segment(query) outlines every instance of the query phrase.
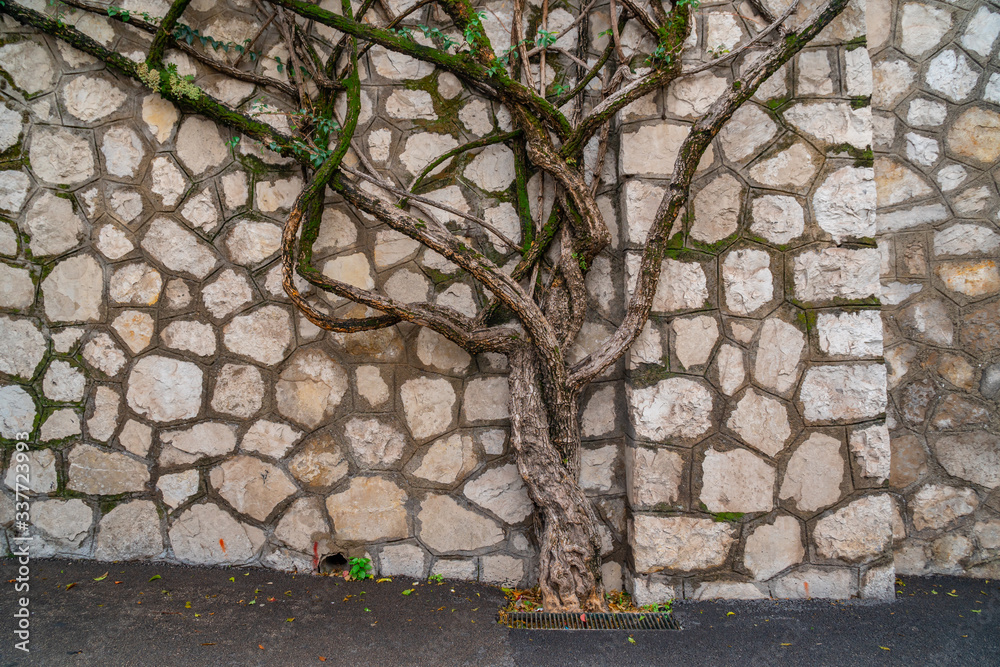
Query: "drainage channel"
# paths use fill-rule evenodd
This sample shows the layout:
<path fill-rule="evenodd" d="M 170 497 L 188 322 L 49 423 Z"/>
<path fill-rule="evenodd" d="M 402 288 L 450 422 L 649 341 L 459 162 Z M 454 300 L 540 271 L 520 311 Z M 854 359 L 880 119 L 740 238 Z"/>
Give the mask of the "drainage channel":
<path fill-rule="evenodd" d="M 680 626 L 670 613 L 658 612 L 610 613 L 528 612 L 512 612 L 501 610 L 498 615 L 499 623 L 513 629 L 540 630 L 681 630 Z"/>

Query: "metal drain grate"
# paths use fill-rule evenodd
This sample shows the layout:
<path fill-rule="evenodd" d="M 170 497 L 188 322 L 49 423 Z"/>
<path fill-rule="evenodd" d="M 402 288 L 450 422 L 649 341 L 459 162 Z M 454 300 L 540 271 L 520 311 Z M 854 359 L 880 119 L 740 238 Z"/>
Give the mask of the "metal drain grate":
<path fill-rule="evenodd" d="M 621 613 L 511 612 L 500 610 L 498 619 L 500 624 L 515 629 L 542 630 L 681 630 L 680 626 L 670 613 L 654 612 Z"/>

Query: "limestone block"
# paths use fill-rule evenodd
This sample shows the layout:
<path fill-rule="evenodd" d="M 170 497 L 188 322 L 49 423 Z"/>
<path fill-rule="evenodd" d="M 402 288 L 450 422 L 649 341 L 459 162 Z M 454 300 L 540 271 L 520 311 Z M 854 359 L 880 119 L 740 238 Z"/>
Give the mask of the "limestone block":
<path fill-rule="evenodd" d="M 872 119 L 870 107 L 855 109 L 845 102 L 803 102 L 795 104 L 784 113 L 784 118 L 798 129 L 824 143 L 834 145 L 846 143 L 862 149 L 872 142 Z"/>
<path fill-rule="evenodd" d="M 210 314 L 217 319 L 222 319 L 233 313 L 242 306 L 251 302 L 254 297 L 246 278 L 232 269 L 227 268 L 221 272 L 215 280 L 202 289 L 202 300 Z"/>
<path fill-rule="evenodd" d="M 67 408 L 62 409 L 58 409 L 47 417 L 41 426 L 39 438 L 42 442 L 46 442 L 63 439 L 81 434 L 80 416 L 73 409 Z"/>
<path fill-rule="evenodd" d="M 879 273 L 880 261 L 878 250 L 871 248 L 854 249 L 842 248 L 826 248 L 820 250 L 808 251 L 795 257 L 793 270 L 796 298 L 805 302 L 828 301 L 836 299 L 863 299 L 880 295 Z"/>
<path fill-rule="evenodd" d="M 485 378 L 475 378 L 467 383 L 463 398 L 462 413 L 463 419 L 470 421 L 490 421 L 503 420 L 509 418 L 508 404 L 509 400 L 509 390 L 507 377 L 487 377 Z"/>
<path fill-rule="evenodd" d="M 11 457 L 4 481 L 5 486 L 13 491 L 17 490 L 20 480 L 22 492 L 25 488 L 31 494 L 45 494 L 54 493 L 58 487 L 56 461 L 53 451 L 49 449 L 42 449 L 25 452 L 25 461 L 18 458 Z M 23 476 L 19 481 L 17 467 L 23 463 L 28 465 L 28 480 L 25 486 Z"/>
<path fill-rule="evenodd" d="M 753 221 L 749 230 L 770 242 L 779 245 L 787 244 L 802 235 L 804 231 L 804 211 L 798 201 L 793 197 L 778 195 L 766 195 L 754 199 L 751 208 Z"/>
<path fill-rule="evenodd" d="M 68 479 L 67 488 L 83 493 L 95 495 L 115 495 L 123 493 L 143 491 L 150 478 L 148 466 L 124 454 L 113 452 L 108 452 L 87 444 L 80 444 L 73 447 L 68 456 Z"/>
<path fill-rule="evenodd" d="M 435 562 L 431 570 L 432 575 L 441 575 L 447 580 L 461 580 L 465 581 L 477 579 L 477 565 L 474 559 L 442 559 L 438 558 Z"/>
<path fill-rule="evenodd" d="M 320 498 L 310 496 L 297 499 L 292 504 L 284 513 L 275 528 L 275 537 L 290 548 L 300 552 L 312 555 L 314 544 L 328 542 L 330 532 L 322 502 Z"/>
<path fill-rule="evenodd" d="M 754 373 L 755 379 L 764 387 L 783 394 L 794 387 L 799 375 L 799 364 L 806 342 L 805 336 L 798 328 L 776 317 L 766 319 L 761 327 L 757 346 Z"/>
<path fill-rule="evenodd" d="M 761 524 L 747 537 L 744 553 L 744 565 L 758 581 L 770 579 L 782 571 L 801 562 L 805 553 L 802 541 L 800 524 L 794 517 L 787 515 L 780 515 L 771 524 Z"/>
<path fill-rule="evenodd" d="M 824 517 L 817 522 L 813 531 L 813 539 L 816 544 L 818 555 L 824 558 L 838 559 L 853 562 L 868 560 L 882 556 L 892 546 L 892 499 L 886 494 L 863 497 L 852 502 L 833 513 Z"/>
<path fill-rule="evenodd" d="M 94 244 L 101 254 L 111 260 L 116 260 L 120 259 L 134 250 L 135 246 L 127 234 L 119 228 L 113 224 L 106 224 L 99 228 Z"/>
<path fill-rule="evenodd" d="M 214 329 L 210 324 L 193 320 L 173 320 L 160 331 L 160 340 L 168 348 L 184 352 L 190 352 L 198 356 L 209 356 L 214 355 L 216 348 L 216 335 Z"/>
<path fill-rule="evenodd" d="M 159 355 L 149 355 L 139 360 L 129 374 L 126 397 L 130 408 L 138 414 L 158 422 L 167 422 L 182 419 L 189 419 L 198 416 L 202 401 L 204 378 L 202 370 L 191 362 L 177 360 Z"/>
<path fill-rule="evenodd" d="M 728 86 L 726 79 L 715 75 L 711 72 L 706 71 L 690 76 L 679 78 L 668 87 L 666 102 L 668 111 L 673 115 L 694 118 L 703 115 Z"/>
<path fill-rule="evenodd" d="M 656 213 L 666 191 L 664 187 L 645 181 L 634 179 L 629 179 L 624 182 L 623 205 L 625 215 L 627 238 L 630 243 L 639 245 L 644 244 L 655 217 Z"/>
<path fill-rule="evenodd" d="M 175 557 L 181 562 L 197 565 L 240 564 L 251 561 L 265 541 L 264 533 L 256 527 L 239 522 L 219 507 L 209 502 L 189 507 L 171 526 L 168 533 Z"/>
<path fill-rule="evenodd" d="M 516 465 L 508 464 L 487 471 L 465 485 L 464 495 L 478 505 L 492 512 L 507 523 L 519 523 L 531 515 L 535 508 L 532 502 Z"/>
<path fill-rule="evenodd" d="M 152 316 L 143 311 L 125 310 L 117 316 L 111 325 L 132 352 L 136 354 L 148 347 L 153 337 L 155 325 Z"/>
<path fill-rule="evenodd" d="M 289 419 L 309 428 L 314 429 L 327 419 L 331 417 L 343 399 L 348 389 L 348 381 L 346 373 L 343 368 L 324 352 L 315 348 L 296 350 L 275 386 L 275 399 L 278 412 Z"/>
<path fill-rule="evenodd" d="M 959 488 L 945 485 L 929 484 L 922 487 L 912 498 L 908 504 L 912 515 L 914 529 L 918 531 L 929 529 L 939 530 L 961 517 L 974 512 L 978 506 L 979 502 L 976 492 L 970 488 Z"/>
<path fill-rule="evenodd" d="M 298 489 L 285 472 L 273 465 L 251 456 L 237 456 L 211 469 L 209 478 L 212 485 L 223 498 L 238 511 L 260 521 L 264 521 L 276 506 Z"/>
<path fill-rule="evenodd" d="M 150 173 L 151 182 L 150 190 L 159 197 L 164 207 L 174 207 L 187 189 L 189 183 L 186 177 L 170 157 L 163 156 L 153 158 Z"/>
<path fill-rule="evenodd" d="M 608 385 L 596 390 L 587 401 L 581 416 L 581 433 L 583 437 L 593 437 L 611 434 L 616 430 L 616 410 L 615 405 L 616 391 L 614 386 Z"/>
<path fill-rule="evenodd" d="M 275 365 L 283 359 L 292 343 L 293 335 L 291 317 L 285 309 L 274 305 L 268 305 L 244 315 L 236 316 L 223 328 L 223 342 L 227 349 L 235 354 L 246 356 L 264 365 Z"/>
<path fill-rule="evenodd" d="M 18 385 L 0 386 L 0 436 L 9 439 L 15 439 L 19 433 L 30 433 L 33 429 L 34 420 L 36 415 L 36 410 L 33 398 L 25 389 Z"/>
<path fill-rule="evenodd" d="M 901 8 L 900 28 L 902 36 L 900 48 L 909 56 L 917 58 L 934 49 L 941 41 L 952 25 L 952 13 L 945 9 L 929 5 L 917 3 L 907 3 Z"/>
<path fill-rule="evenodd" d="M 101 152 L 104 157 L 105 169 L 108 174 L 124 178 L 131 178 L 136 176 L 145 157 L 145 149 L 142 141 L 137 133 L 129 127 L 120 125 L 113 127 L 105 132 L 101 141 Z"/>
<path fill-rule="evenodd" d="M 957 103 L 965 101 L 975 88 L 979 80 L 981 71 L 978 66 L 964 55 L 953 49 L 948 49 L 936 55 L 930 62 L 925 72 L 924 80 L 931 89 L 940 93 L 950 100 Z"/>
<path fill-rule="evenodd" d="M 706 452 L 702 467 L 702 489 L 700 495 L 700 502 L 707 506 L 709 512 L 769 512 L 773 507 L 773 501 L 775 477 L 775 468 L 759 457 L 744 449 L 735 449 L 727 451 L 720 451 L 711 446 Z"/>
<path fill-rule="evenodd" d="M 317 488 L 333 486 L 347 475 L 349 469 L 349 465 L 337 440 L 329 432 L 319 432 L 309 437 L 302 448 L 289 462 L 288 469 L 297 480 L 308 487 Z"/>
<path fill-rule="evenodd" d="M 416 477 L 440 484 L 451 485 L 464 478 L 477 466 L 478 462 L 471 437 L 456 432 L 438 439 L 429 446 L 412 473 Z"/>
<path fill-rule="evenodd" d="M 419 119 L 426 120 L 437 120 L 437 115 L 434 110 L 433 100 L 428 92 L 421 90 L 394 89 L 385 104 L 385 112 L 389 117 L 398 119 L 409 120 Z"/>
<path fill-rule="evenodd" d="M 732 396 L 742 386 L 746 376 L 742 353 L 740 349 L 728 343 L 721 346 L 716 357 L 716 364 L 720 389 L 728 396 Z"/>
<path fill-rule="evenodd" d="M 611 492 L 615 485 L 615 465 L 618 455 L 618 447 L 613 444 L 597 448 L 585 448 L 581 450 L 581 467 L 579 481 L 582 489 L 587 492 L 606 493 Z"/>
<path fill-rule="evenodd" d="M 479 581 L 501 586 L 517 586 L 524 577 L 524 560 L 506 555 L 499 554 L 486 556 L 481 559 L 481 568 Z"/>
<path fill-rule="evenodd" d="M 151 223 L 141 243 L 142 247 L 155 259 L 171 270 L 191 275 L 202 280 L 217 266 L 217 258 L 214 249 L 198 239 L 195 235 L 169 218 L 159 217 Z"/>
<path fill-rule="evenodd" d="M 161 433 L 160 437 L 164 443 L 189 456 L 192 462 L 202 457 L 213 457 L 225 455 L 235 450 L 236 446 L 236 438 L 230 426 L 217 422 L 203 422 L 184 430 L 170 431 Z"/>
<path fill-rule="evenodd" d="M 87 342 L 82 351 L 84 360 L 92 367 L 110 377 L 115 377 L 128 361 L 125 355 L 108 334 L 101 333 Z"/>
<path fill-rule="evenodd" d="M 680 501 L 680 491 L 685 469 L 684 461 L 680 454 L 666 449 L 653 449 L 642 447 L 631 447 L 626 450 L 625 462 L 626 476 L 626 486 L 630 505 L 636 509 L 651 509 L 658 506 L 670 506 Z"/>
<path fill-rule="evenodd" d="M 115 113 L 127 99 L 127 93 L 110 81 L 100 76 L 83 75 L 72 78 L 62 89 L 60 97 L 66 110 L 75 118 L 86 123 L 92 123 L 102 120 Z"/>
<path fill-rule="evenodd" d="M 847 599 L 853 597 L 857 591 L 857 576 L 854 570 L 845 568 L 829 569 L 814 567 L 801 567 L 774 581 L 771 585 L 772 597 L 779 599 Z"/>
<path fill-rule="evenodd" d="M 157 93 L 152 93 L 144 98 L 142 103 L 141 116 L 149 131 L 156 139 L 161 144 L 169 139 L 180 117 L 178 110 L 172 103 L 164 99 Z"/>
<path fill-rule="evenodd" d="M 115 270 L 109 282 L 109 296 L 112 303 L 149 306 L 155 305 L 159 300 L 163 284 L 162 274 L 144 261 L 125 265 Z"/>
<path fill-rule="evenodd" d="M 841 485 L 845 472 L 845 462 L 841 453 L 841 441 L 821 433 L 813 433 L 808 439 L 797 447 L 788 463 L 779 494 L 782 500 L 792 500 L 800 511 L 810 513 L 836 503 L 841 495 Z"/>
<path fill-rule="evenodd" d="M 463 507 L 448 495 L 431 494 L 421 504 L 416 518 L 420 527 L 418 534 L 422 542 L 434 552 L 447 553 L 474 551 L 492 546 L 502 541 L 504 536 L 501 526 L 495 521 Z"/>
<path fill-rule="evenodd" d="M 950 475 L 957 477 L 990 489 L 1000 487 L 1000 438 L 985 431 L 979 430 L 970 432 L 940 437 L 931 444 L 938 461 Z"/>
<path fill-rule="evenodd" d="M 50 557 L 56 555 L 78 555 L 81 547 L 89 535 L 93 519 L 93 510 L 80 499 L 62 500 L 51 499 L 33 502 L 30 508 L 30 520 L 35 538 L 33 542 L 33 554 L 39 557 Z"/>
<path fill-rule="evenodd" d="M 241 220 L 229 231 L 225 243 L 232 262 L 246 266 L 255 266 L 273 255 L 280 249 L 281 239 L 281 228 L 271 223 Z"/>
<path fill-rule="evenodd" d="M 34 256 L 60 255 L 78 245 L 81 234 L 86 230 L 79 215 L 75 213 L 72 200 L 56 195 L 46 189 L 30 206 L 25 217 L 25 228 L 31 239 L 29 246 Z"/>
<path fill-rule="evenodd" d="M 766 144 L 778 134 L 778 128 L 770 116 L 759 107 L 753 104 L 743 104 L 732 116 L 719 133 L 719 139 L 723 152 L 728 159 L 734 162 L 741 161 L 756 155 L 760 148 Z"/>
<path fill-rule="evenodd" d="M 637 437 L 654 441 L 661 441 L 673 438 L 694 438 L 707 432 L 712 426 L 713 398 L 711 392 L 700 382 L 684 377 L 672 377 L 645 388 L 627 387 L 628 401 L 632 420 Z"/>
<path fill-rule="evenodd" d="M 508 147 L 502 144 L 495 144 L 482 150 L 464 170 L 465 177 L 473 183 L 484 190 L 491 191 L 505 190 L 515 179 L 514 154 Z"/>
<path fill-rule="evenodd" d="M 889 478 L 891 470 L 890 464 L 891 460 L 890 439 L 887 427 L 883 424 L 877 424 L 872 426 L 852 429 L 849 433 L 849 445 L 858 462 L 862 476 L 872 478 L 880 483 Z"/>
<path fill-rule="evenodd" d="M 808 187 L 821 165 L 821 158 L 803 142 L 799 141 L 769 157 L 758 161 L 751 166 L 749 173 L 750 177 L 762 185 L 773 187 L 781 187 L 799 189 Z"/>
<path fill-rule="evenodd" d="M 286 179 L 280 179 L 273 181 L 262 181 L 257 184 L 255 190 L 255 201 L 258 209 L 263 212 L 268 213 L 291 208 L 302 189 L 303 183 L 300 177 L 293 177 Z"/>
<path fill-rule="evenodd" d="M 99 523 L 94 558 L 103 561 L 122 561 L 155 558 L 165 549 L 160 531 L 160 520 L 154 502 L 146 500 L 135 500 L 118 505 L 102 517 Z"/>
<path fill-rule="evenodd" d="M 621 175 L 644 175 L 656 177 L 667 177 L 672 173 L 677 154 L 688 133 L 688 126 L 666 122 L 653 125 L 643 125 L 633 132 L 623 132 L 621 139 Z M 714 155 L 710 146 L 703 158 L 703 164 L 711 164 L 714 160 Z"/>
<path fill-rule="evenodd" d="M 726 305 L 729 310 L 738 315 L 750 315 L 758 311 L 773 300 L 774 294 L 774 281 L 770 266 L 771 258 L 766 251 L 754 249 L 737 249 L 727 254 L 722 266 L 722 279 L 724 287 Z"/>
<path fill-rule="evenodd" d="M 388 479 L 380 477 L 354 477 L 346 490 L 328 497 L 325 505 L 332 519 L 336 539 L 349 542 L 370 542 L 382 540 L 405 539 L 410 533 L 405 505 L 407 498 L 406 492 Z"/>
<path fill-rule="evenodd" d="M 175 509 L 181 506 L 192 496 L 198 492 L 198 483 L 200 479 L 197 470 L 186 470 L 183 472 L 175 473 L 171 475 L 161 475 L 156 484 L 165 505 Z"/>
<path fill-rule="evenodd" d="M 32 379 L 38 366 L 42 361 L 47 351 L 47 345 L 43 334 L 35 323 L 29 319 L 17 319 L 5 315 L 0 317 L 0 372 L 27 380 Z M 62 370 L 60 366 L 56 372 L 58 374 Z"/>
<path fill-rule="evenodd" d="M 42 45 L 30 39 L 9 43 L 0 48 L 0 67 L 11 76 L 14 85 L 31 95 L 47 90 L 55 83 L 57 74 L 56 64 L 48 50 Z"/>
<path fill-rule="evenodd" d="M 439 156 L 453 149 L 458 147 L 458 142 L 451 135 L 425 132 L 410 135 L 406 140 L 402 152 L 398 155 L 398 160 L 409 173 L 415 176 L 421 172 L 424 168 Z M 450 165 L 452 159 L 448 159 L 431 171 L 429 175 L 435 175 Z M 381 47 L 374 47 L 373 52 L 379 49 Z"/>
<path fill-rule="evenodd" d="M 943 263 L 935 267 L 935 273 L 949 290 L 973 298 L 989 295 L 1000 291 L 1000 272 L 995 261 L 989 260 L 975 260 Z"/>
<path fill-rule="evenodd" d="M 229 152 L 217 125 L 213 122 L 200 116 L 191 115 L 187 117 L 182 123 L 178 131 L 175 143 L 177 148 L 177 156 L 186 167 L 196 176 L 218 167 L 228 160 Z"/>
<path fill-rule="evenodd" d="M 149 426 L 137 421 L 129 419 L 124 425 L 118 437 L 119 443 L 128 451 L 137 456 L 144 457 L 147 455 L 152 443 L 152 430 Z M 93 436 L 93 430 L 91 427 L 91 433 Z"/>
<path fill-rule="evenodd" d="M 80 322 L 95 321 L 100 320 L 104 290 L 104 277 L 102 268 L 92 255 L 77 255 L 58 262 L 41 284 L 45 314 L 51 322 Z"/>
<path fill-rule="evenodd" d="M 35 295 L 35 287 L 29 270 L 10 266 L 0 261 L 0 308 L 21 309 L 30 307 L 34 301 Z"/>
<path fill-rule="evenodd" d="M 881 319 L 877 310 L 861 310 L 850 312 L 822 312 L 817 315 L 816 326 L 818 334 L 819 349 L 826 354 L 833 356 L 848 356 L 857 358 L 882 356 L 883 350 L 883 333 Z"/>
<path fill-rule="evenodd" d="M 875 235 L 876 227 L 875 222 L 876 186 L 873 168 L 843 167 L 828 175 L 817 189 L 812 200 L 815 219 L 820 228 L 832 235 L 834 241 L 839 245 L 844 239 L 870 237 Z"/>
<path fill-rule="evenodd" d="M 690 236 L 696 240 L 709 244 L 723 240 L 737 231 L 744 190 L 740 182 L 728 173 L 724 173 L 707 184 L 693 199 L 694 221 L 690 230 Z"/>
<path fill-rule="evenodd" d="M 426 575 L 429 559 L 429 555 L 425 550 L 414 544 L 399 544 L 384 547 L 379 555 L 379 575 L 384 576 L 395 576 L 408 577 L 414 579 L 421 579 Z"/>
<path fill-rule="evenodd" d="M 685 262 L 668 258 L 663 261 L 652 306 L 653 311 L 662 313 L 703 308 L 710 297 L 704 268 L 698 262 Z M 626 260 L 626 267 L 628 274 L 628 291 L 630 295 L 634 290 L 640 267 L 640 258 L 636 255 L 629 255 Z"/>
<path fill-rule="evenodd" d="M 61 127 L 39 126 L 33 130 L 29 156 L 32 170 L 42 181 L 54 185 L 76 185 L 88 180 L 95 175 L 95 155 L 90 141 L 86 136 Z"/>
<path fill-rule="evenodd" d="M 686 368 L 703 365 L 708 362 L 719 335 L 718 323 L 715 318 L 703 315 L 691 318 L 679 318 L 674 320 L 671 325 L 674 331 L 675 353 L 681 364 Z"/>
<path fill-rule="evenodd" d="M 683 516 L 667 517 L 635 515 L 632 522 L 631 538 L 633 547 L 633 555 L 636 571 L 645 574 L 666 570 L 689 571 L 708 569 L 722 565 L 727 558 L 731 547 L 735 541 L 736 529 L 729 523 Z"/>

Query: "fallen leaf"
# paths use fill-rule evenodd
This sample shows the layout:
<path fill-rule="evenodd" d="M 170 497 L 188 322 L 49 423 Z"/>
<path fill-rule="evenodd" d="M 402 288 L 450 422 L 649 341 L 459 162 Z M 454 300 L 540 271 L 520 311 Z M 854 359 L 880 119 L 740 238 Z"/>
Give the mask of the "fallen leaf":
<path fill-rule="evenodd" d="M 96 578 L 94 578 L 94 581 L 102 581 L 106 579 L 110 573 L 106 572 L 104 574 Z"/>
<path fill-rule="evenodd" d="M 161 575 L 157 574 L 155 575 L 154 575 L 147 581 L 151 582 L 155 580 L 157 580 L 162 579 Z"/>
<path fill-rule="evenodd" d="M 890 651 L 891 649 L 887 647 L 882 646 L 878 647 L 883 650 Z"/>
<path fill-rule="evenodd" d="M 784 646 L 790 646 L 793 644 L 789 643 L 782 643 L 779 645 Z"/>
<path fill-rule="evenodd" d="M 322 656 L 319 656 L 319 660 L 322 662 L 324 662 L 326 661 L 326 657 Z"/>
<path fill-rule="evenodd" d="M 66 586 L 66 590 L 68 590 L 76 586 L 77 584 L 78 583 L 75 582 L 71 583 Z"/>
<path fill-rule="evenodd" d="M 407 589 L 403 591 L 402 590 L 402 595 L 407 596 L 408 596 L 414 592 L 414 589 L 410 588 L 412 589 Z"/>
<path fill-rule="evenodd" d="M 117 585 L 118 584 L 124 583 L 121 581 L 114 581 L 113 583 Z"/>
<path fill-rule="evenodd" d="M 259 644 L 258 647 L 260 650 L 264 650 L 264 646 Z"/>
<path fill-rule="evenodd" d="M 728 612 L 727 612 L 726 616 L 730 616 L 735 615 L 735 612 L 730 611 Z"/>
<path fill-rule="evenodd" d="M 290 617 L 286 619 L 286 622 L 292 622 L 296 619 L 294 617 Z"/>
<path fill-rule="evenodd" d="M 636 643 L 633 637 L 632 638 L 631 636 L 627 638 L 629 642 L 629 643 L 634 644 Z"/>
<path fill-rule="evenodd" d="M 392 582 L 392 579 L 388 577 L 385 577 L 377 579 L 376 583 Z"/>
<path fill-rule="evenodd" d="M 205 646 L 212 646 L 217 644 L 213 642 L 209 642 L 207 643 L 203 643 L 200 645 Z"/>
<path fill-rule="evenodd" d="M 185 608 L 190 609 L 191 607 L 191 602 L 189 601 L 188 600 L 185 604 Z"/>

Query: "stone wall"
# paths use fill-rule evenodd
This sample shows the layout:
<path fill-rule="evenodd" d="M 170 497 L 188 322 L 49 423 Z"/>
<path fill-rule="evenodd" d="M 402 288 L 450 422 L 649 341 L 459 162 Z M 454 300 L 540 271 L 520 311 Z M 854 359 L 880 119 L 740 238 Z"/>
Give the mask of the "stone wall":
<path fill-rule="evenodd" d="M 0 285 L 0 436 L 7 466 L 16 434 L 30 432 L 37 554 L 104 559 L 149 558 L 196 564 L 250 564 L 311 571 L 314 554 L 370 554 L 382 574 L 429 575 L 529 585 L 537 565 L 530 503 L 507 446 L 506 359 L 493 355 L 470 356 L 432 331 L 406 325 L 355 336 L 323 333 L 294 312 L 281 289 L 277 256 L 280 224 L 303 181 L 301 170 L 249 139 L 230 146 L 231 132 L 179 109 L 65 46 L 4 21 L 0 47 L 3 103 L 0 111 Z M 582 483 L 603 520 L 605 578 L 611 588 L 626 587 L 642 602 L 675 597 L 884 597 L 892 593 L 893 512 L 899 452 L 890 465 L 878 271 L 895 294 L 884 244 L 874 242 L 884 169 L 872 160 L 872 82 L 863 3 L 856 3 L 736 114 L 704 159 L 684 217 L 685 242 L 668 253 L 651 323 L 628 355 L 584 393 Z M 685 128 L 732 81 L 746 57 L 640 99 L 619 115 L 598 192 L 615 241 L 587 275 L 592 312 L 571 355 L 581 359 L 620 322 L 637 256 Z M 510 126 L 509 113 L 473 95 L 453 76 L 375 47 L 365 63 L 358 151 L 403 187 L 434 157 L 461 143 Z M 330 197 L 316 250 L 323 272 L 406 299 L 430 299 L 472 314 L 485 296 L 454 265 Z M 502 144 L 454 159 L 424 194 L 482 217 L 516 240 L 520 230 L 511 200 L 513 153 Z M 749 40 L 763 24 L 745 4 L 704 3 L 698 14 L 692 55 L 707 60 Z M 179 52 L 166 57 L 212 95 L 281 126 L 287 104 L 242 82 L 220 78 Z M 245 1 L 195 0 L 185 16 L 210 35 L 238 42 L 256 32 L 262 20 Z M 129 54 L 146 47 L 141 34 L 100 18 L 66 17 L 96 39 Z M 448 213 L 435 214 L 500 262 L 507 250 L 500 241 Z M 559 39 L 602 49 L 609 8 L 599 4 L 584 35 L 573 29 Z M 953 498 L 937 499 L 942 511 L 958 511 L 979 493 L 978 521 L 988 529 L 985 488 L 956 485 Z M 489 2 L 486 28 L 495 44 L 509 44 L 510 4 Z M 258 68 L 273 75 L 284 47 L 267 31 Z M 0 493 L 0 524 L 10 526 L 12 473 Z M 627 30 L 623 38 L 630 53 L 649 47 Z M 550 30 L 569 23 L 569 12 L 555 10 Z M 159 0 L 131 8 L 163 15 Z M 347 314 L 354 307 L 331 299 L 326 307 Z M 898 411 L 889 406 L 888 425 L 898 435 Z M 975 538 L 971 515 L 962 520 L 967 540 Z M 889 387 L 900 384 L 891 352 Z M 541 188 L 537 175 L 528 186 L 536 202 Z"/>
<path fill-rule="evenodd" d="M 684 219 L 687 240 L 666 261 L 652 321 L 631 351 L 627 385 L 630 425 L 625 456 L 634 596 L 640 603 L 666 597 L 883 597 L 893 595 L 891 499 L 882 487 L 890 472 L 881 324 L 877 307 L 879 254 L 874 244 L 876 195 L 871 152 L 871 66 L 865 46 L 864 5 L 854 5 L 770 81 L 730 121 L 705 159 Z M 646 146 L 669 144 L 672 128 L 706 109 L 710 100 L 681 100 L 682 83 L 623 120 L 620 185 L 627 248 L 641 248 L 648 220 L 673 165 Z M 706 14 L 708 49 L 729 48 L 712 26 L 746 25 L 732 8 L 721 6 Z M 730 83 L 715 73 L 690 84 L 707 91 L 724 89 Z"/>
<path fill-rule="evenodd" d="M 875 137 L 879 247 L 882 253 L 883 311 L 885 326 L 892 454 L 890 485 L 897 502 L 895 560 L 897 571 L 904 574 L 942 573 L 1000 577 L 1000 439 L 997 435 L 997 398 L 1000 393 L 1000 303 L 996 298 L 1000 292 L 997 178 L 1000 153 L 1000 82 L 996 56 L 1000 33 L 1000 10 L 995 3 L 967 1 L 950 4 L 929 2 L 869 3 L 869 47 L 875 63 Z"/>

